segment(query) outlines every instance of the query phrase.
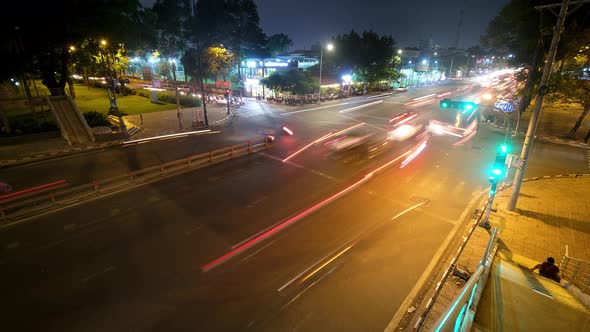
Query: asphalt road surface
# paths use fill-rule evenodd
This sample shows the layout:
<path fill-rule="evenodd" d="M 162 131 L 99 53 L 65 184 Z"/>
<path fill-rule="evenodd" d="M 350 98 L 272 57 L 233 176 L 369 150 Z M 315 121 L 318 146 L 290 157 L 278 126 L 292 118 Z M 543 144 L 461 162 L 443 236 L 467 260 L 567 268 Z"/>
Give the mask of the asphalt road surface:
<path fill-rule="evenodd" d="M 159 158 L 163 155 L 178 156 L 192 144 L 214 141 L 214 136 L 238 140 L 274 133 L 278 140 L 271 150 L 180 175 L 0 229 L 0 291 L 3 295 L 0 323 L 12 331 L 221 331 L 236 330 L 269 331 L 382 331 L 440 250 L 443 243 L 461 226 L 460 218 L 470 203 L 488 189 L 487 169 L 493 160 L 495 148 L 505 136 L 482 126 L 471 140 L 461 141 L 456 137 L 434 135 L 402 142 L 389 142 L 387 148 L 371 158 L 342 157 L 323 144 L 315 144 L 293 156 L 295 152 L 321 136 L 357 125 L 366 133 L 383 136 L 390 128 L 387 119 L 408 108 L 419 113 L 422 120 L 453 118 L 439 109 L 436 99 L 413 99 L 454 90 L 458 82 L 401 95 L 327 107 L 294 113 L 270 113 L 236 119 L 220 134 L 167 141 L 66 159 L 61 163 L 89 163 L 96 170 L 95 160 L 107 157 L 125 161 L 127 152 L 139 158 Z M 584 153 L 554 145 L 536 144 L 529 174 L 587 168 Z M 280 135 L 280 127 L 287 125 L 296 135 Z M 561 163 L 546 161 L 561 152 Z M 54 168 L 49 162 L 29 166 Z M 15 174 L 31 170 L 21 166 Z M 374 103 L 364 108 L 350 108 L 369 103 Z"/>

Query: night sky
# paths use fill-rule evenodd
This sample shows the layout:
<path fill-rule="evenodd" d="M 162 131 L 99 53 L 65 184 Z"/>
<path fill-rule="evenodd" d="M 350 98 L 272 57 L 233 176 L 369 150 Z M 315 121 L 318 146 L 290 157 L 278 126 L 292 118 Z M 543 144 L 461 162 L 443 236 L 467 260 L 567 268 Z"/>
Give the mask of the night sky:
<path fill-rule="evenodd" d="M 432 37 L 434 43 L 444 47 L 453 46 L 460 10 L 464 10 L 463 26 L 458 47 L 470 47 L 479 43 L 479 36 L 483 34 L 488 23 L 509 0 L 411 0 L 407 1 L 395 0 L 256 0 L 263 30 L 266 34 L 287 33 L 294 42 L 294 49 L 309 48 L 315 42 L 329 40 L 332 35 L 349 32 L 352 28 L 358 31 L 371 29 L 380 34 L 391 34 L 399 45 L 405 47 L 418 46 L 418 40 Z M 151 5 L 155 0 L 142 0 L 143 5 Z"/>

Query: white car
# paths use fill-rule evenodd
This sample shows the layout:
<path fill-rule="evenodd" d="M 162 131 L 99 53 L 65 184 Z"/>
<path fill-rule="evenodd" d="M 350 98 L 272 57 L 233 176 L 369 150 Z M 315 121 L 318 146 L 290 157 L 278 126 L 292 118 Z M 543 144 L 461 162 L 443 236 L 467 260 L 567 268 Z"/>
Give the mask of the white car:
<path fill-rule="evenodd" d="M 401 87 L 396 88 L 396 91 L 401 92 L 407 92 L 408 90 L 408 88 L 406 87 L 399 86 Z"/>

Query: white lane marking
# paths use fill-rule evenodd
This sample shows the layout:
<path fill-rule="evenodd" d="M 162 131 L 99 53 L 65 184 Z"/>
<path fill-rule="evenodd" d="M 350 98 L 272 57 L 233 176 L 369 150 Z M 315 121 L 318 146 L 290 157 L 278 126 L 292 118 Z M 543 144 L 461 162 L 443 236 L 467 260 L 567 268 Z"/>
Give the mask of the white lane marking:
<path fill-rule="evenodd" d="M 428 265 L 412 289 L 402 303 L 385 329 L 384 332 L 393 332 L 405 314 L 408 308 L 415 300 L 418 293 L 423 286 L 426 280 L 431 275 L 432 271 L 452 239 L 458 231 L 462 223 L 461 221 L 465 219 L 469 213 L 473 213 L 473 210 L 481 197 L 486 194 L 488 190 L 486 189 L 474 196 L 458 219 L 458 221 L 440 246 Z"/>
<path fill-rule="evenodd" d="M 383 100 L 378 100 L 380 101 L 377 101 L 361 105 L 357 106 L 348 109 L 342 110 L 340 110 L 339 113 L 345 113 L 349 112 L 354 111 L 372 106 L 383 103 Z"/>
<path fill-rule="evenodd" d="M 96 278 L 109 272 L 115 270 L 115 268 L 114 266 L 110 266 L 101 271 L 99 271 L 88 276 L 84 278 L 82 278 L 82 282 L 86 283 L 91 280 Z"/>
<path fill-rule="evenodd" d="M 136 143 L 155 140 L 167 138 L 172 138 L 185 137 L 189 135 L 207 133 L 215 133 L 217 132 L 212 132 L 210 128 L 205 130 L 195 131 L 190 132 L 186 132 L 174 134 L 164 135 L 146 138 L 128 141 L 124 142 L 124 144 L 127 144 Z"/>
<path fill-rule="evenodd" d="M 422 205 L 423 205 L 427 202 L 421 202 L 419 203 L 414 205 L 402 211 L 390 219 L 393 220 L 394 220 L 410 211 L 419 207 Z"/>
<path fill-rule="evenodd" d="M 349 105 L 349 104 L 365 102 L 367 100 L 361 100 L 357 101 L 352 101 L 338 104 L 322 106 L 313 108 L 299 110 L 297 111 L 286 112 L 281 114 L 282 115 L 287 115 L 300 113 L 317 110 L 345 105 Z"/>
<path fill-rule="evenodd" d="M 389 118 L 381 117 L 374 116 L 361 114 L 362 115 L 357 115 L 360 117 L 367 117 L 372 118 L 385 120 L 389 121 L 390 120 Z"/>
<path fill-rule="evenodd" d="M 311 270 L 329 257 L 334 256 L 325 263 L 317 268 L 304 279 L 308 279 L 312 275 L 316 273 L 328 264 L 346 252 L 354 246 L 354 242 L 361 238 L 382 224 L 383 223 L 379 223 L 368 229 L 344 245 L 337 248 L 311 265 L 303 271 L 276 290 L 280 292 L 297 280 L 302 276 L 307 273 Z M 425 202 L 421 202 L 406 209 L 402 211 L 390 219 L 394 220 L 407 213 L 412 210 L 417 208 L 426 203 Z M 335 255 L 333 254 L 338 253 Z"/>
<path fill-rule="evenodd" d="M 201 226 L 203 225 L 198 225 L 195 227 L 193 227 L 189 229 L 186 232 L 185 230 L 185 235 L 188 236 L 189 236 L 193 233 L 203 227 Z"/>
<path fill-rule="evenodd" d="M 266 196 L 264 196 L 259 199 L 253 202 L 248 205 L 247 204 L 247 208 L 250 208 L 255 205 L 267 199 L 268 197 Z"/>
<path fill-rule="evenodd" d="M 383 131 L 384 132 L 389 132 L 389 131 L 380 127 L 373 125 L 370 124 L 354 118 L 340 114 L 337 114 L 338 116 L 356 121 L 365 125 L 372 128 Z"/>
<path fill-rule="evenodd" d="M 379 98 L 384 98 L 389 96 L 393 94 L 391 93 L 387 93 L 383 94 L 374 96 L 370 96 L 366 98 L 368 99 Z"/>
<path fill-rule="evenodd" d="M 258 153 L 260 154 L 274 160 L 280 161 L 282 163 L 290 165 L 299 168 L 303 169 L 312 173 L 331 180 L 334 181 L 340 182 L 340 180 L 326 174 L 313 169 L 308 168 L 299 164 L 289 161 L 283 161 L 283 159 L 261 152 Z"/>
<path fill-rule="evenodd" d="M 303 275 L 305 274 L 315 266 L 319 265 L 320 263 L 337 252 L 340 248 L 337 248 L 328 254 L 318 260 L 311 265 L 306 269 L 290 280 L 282 286 L 276 290 L 278 291 L 276 292 L 280 292 L 290 285 L 298 279 Z"/>
<path fill-rule="evenodd" d="M 242 259 L 241 260 L 241 261 L 245 261 L 249 259 L 264 249 L 268 247 L 276 241 L 276 239 L 271 241 L 262 247 Z"/>

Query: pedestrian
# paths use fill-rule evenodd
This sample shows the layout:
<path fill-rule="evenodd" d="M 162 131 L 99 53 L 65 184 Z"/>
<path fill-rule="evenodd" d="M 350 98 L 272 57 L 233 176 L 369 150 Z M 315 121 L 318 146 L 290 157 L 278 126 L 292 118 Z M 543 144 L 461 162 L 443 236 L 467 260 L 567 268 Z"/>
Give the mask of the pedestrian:
<path fill-rule="evenodd" d="M 553 257 L 548 257 L 546 262 L 541 263 L 543 264 L 538 264 L 532 268 L 530 269 L 533 271 L 537 269 L 539 269 L 539 274 L 544 277 L 551 279 L 559 283 L 560 281 L 559 272 L 559 268 L 556 264 L 555 266 L 555 261 Z"/>

